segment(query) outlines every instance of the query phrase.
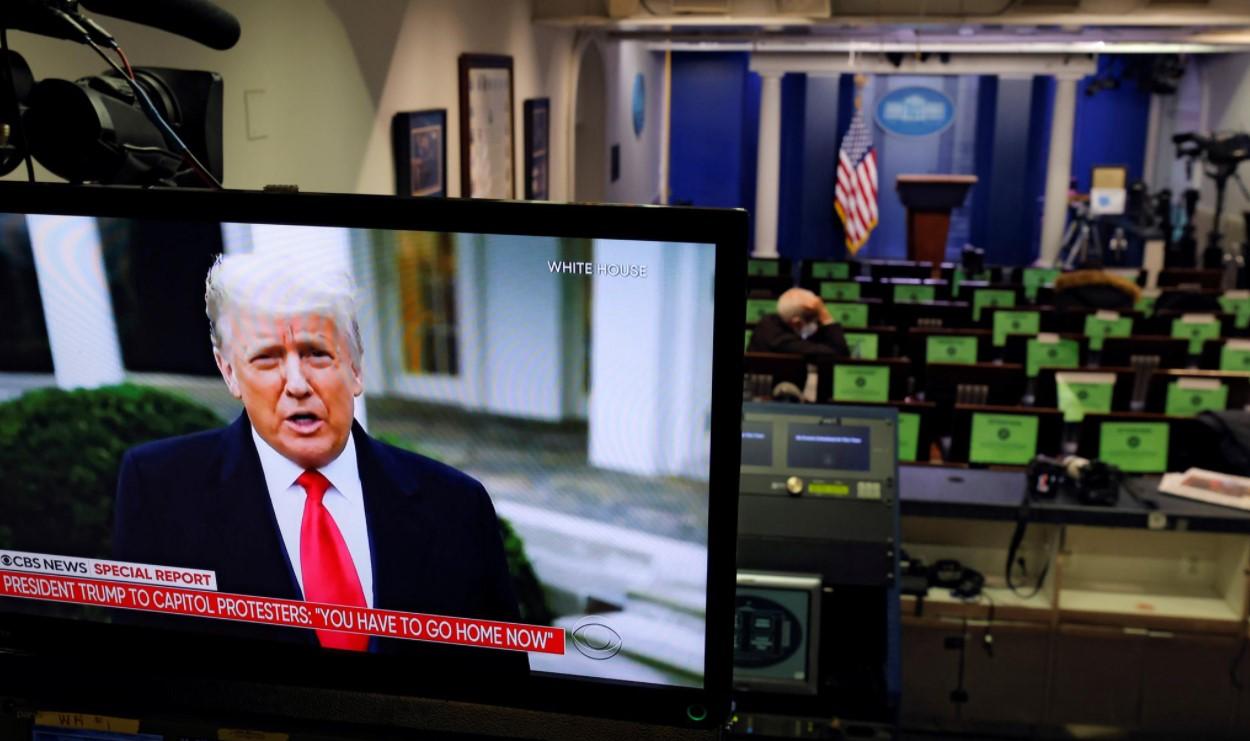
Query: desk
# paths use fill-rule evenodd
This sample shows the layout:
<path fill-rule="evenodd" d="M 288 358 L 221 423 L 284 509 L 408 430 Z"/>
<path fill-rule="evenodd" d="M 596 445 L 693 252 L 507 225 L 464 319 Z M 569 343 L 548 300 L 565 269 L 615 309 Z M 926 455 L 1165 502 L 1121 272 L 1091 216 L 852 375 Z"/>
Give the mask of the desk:
<path fill-rule="evenodd" d="M 1016 520 L 1026 485 L 1024 472 L 927 465 L 902 465 L 899 470 L 899 487 L 902 516 L 938 517 L 983 520 Z M 1109 507 L 1083 505 L 1067 497 L 1034 501 L 1030 510 L 1030 522 L 1115 528 L 1158 529 L 1180 531 L 1250 534 L 1250 513 L 1158 493 L 1156 487 L 1158 478 L 1142 477 L 1129 481 L 1135 489 L 1158 503 L 1157 512 L 1167 517 L 1163 528 L 1151 528 L 1149 521 L 1150 510 L 1121 490 L 1117 506 Z"/>
<path fill-rule="evenodd" d="M 1031 503 L 1027 533 L 1020 554 L 1026 556 L 1032 577 L 1017 576 L 1022 592 L 1009 589 L 1004 581 L 1007 551 L 1027 482 L 1023 471 L 909 464 L 898 469 L 903 547 L 928 563 L 951 557 L 985 574 L 983 597 L 968 602 L 943 590 L 931 589 L 921 611 L 913 598 L 903 597 L 903 715 L 905 724 L 986 733 L 1003 724 L 1020 729 L 1090 724 L 1193 738 L 1250 733 L 1250 690 L 1236 691 L 1228 681 L 1246 633 L 1250 596 L 1250 513 L 1156 493 L 1157 478 L 1138 478 L 1131 483 L 1158 503 L 1153 529 L 1149 509 L 1122 492 L 1115 507 L 1086 506 L 1067 498 Z M 970 701 L 957 710 L 948 699 L 963 658 Z M 993 631 L 994 657 L 977 646 L 981 634 Z M 1037 594 L 1031 588 L 1043 561 L 1051 565 Z M 952 640 L 970 640 L 964 655 L 950 649 Z M 1250 671 L 1244 657 L 1234 671 Z"/>

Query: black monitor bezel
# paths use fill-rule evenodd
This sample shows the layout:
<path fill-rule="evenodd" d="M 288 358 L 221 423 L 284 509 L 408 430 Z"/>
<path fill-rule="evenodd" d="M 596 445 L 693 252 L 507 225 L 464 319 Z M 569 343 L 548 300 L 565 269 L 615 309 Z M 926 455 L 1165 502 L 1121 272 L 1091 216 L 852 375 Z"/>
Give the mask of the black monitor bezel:
<path fill-rule="evenodd" d="M 0 182 L 0 212 L 146 219 L 248 223 L 635 240 L 715 244 L 714 321 L 708 531 L 708 588 L 704 688 L 695 689 L 578 678 L 532 677 L 521 692 L 514 686 L 494 686 L 482 678 L 422 677 L 399 657 L 339 655 L 183 633 L 167 633 L 72 620 L 0 612 L 0 663 L 7 652 L 114 667 L 99 674 L 101 682 L 115 682 L 117 662 L 134 667 L 148 657 L 155 661 L 143 672 L 201 680 L 207 677 L 252 684 L 288 685 L 449 699 L 704 729 L 722 726 L 730 711 L 731 657 L 741 413 L 741 319 L 744 309 L 748 222 L 745 210 L 418 198 L 256 191 L 216 191 Z M 184 656 L 176 665 L 168 659 L 173 650 Z M 690 709 L 706 709 L 701 719 L 691 717 Z"/>

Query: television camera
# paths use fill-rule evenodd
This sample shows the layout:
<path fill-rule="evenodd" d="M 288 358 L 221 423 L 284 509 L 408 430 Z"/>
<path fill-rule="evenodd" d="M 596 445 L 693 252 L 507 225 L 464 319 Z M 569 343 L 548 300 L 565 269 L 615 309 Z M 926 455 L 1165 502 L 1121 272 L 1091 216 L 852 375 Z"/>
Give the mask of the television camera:
<path fill-rule="evenodd" d="M 1202 258 L 1203 266 L 1209 268 L 1222 268 L 1226 262 L 1236 262 L 1239 269 L 1244 268 L 1245 244 L 1239 255 L 1227 254 L 1223 244 L 1222 224 L 1227 184 L 1231 178 L 1250 201 L 1250 193 L 1238 172 L 1240 164 L 1250 158 L 1250 133 L 1238 132 L 1218 132 L 1204 135 L 1196 132 L 1185 132 L 1172 136 L 1178 158 L 1185 159 L 1187 172 L 1191 174 L 1190 186 L 1184 194 L 1187 223 L 1178 248 L 1197 248 L 1193 232 L 1193 219 L 1199 195 L 1197 186 L 1192 177 L 1193 167 L 1200 161 L 1204 162 L 1203 172 L 1216 182 L 1216 208 L 1213 223 Z M 1250 227 L 1250 216 L 1247 220 Z"/>
<path fill-rule="evenodd" d="M 220 186 L 223 170 L 222 143 L 222 77 L 215 72 L 131 66 L 119 43 L 83 9 L 163 30 L 220 50 L 232 48 L 240 36 L 238 19 L 206 0 L 165 0 L 159 4 L 137 0 L 5 0 L 0 6 L 0 175 L 8 174 L 25 162 L 29 179 L 34 180 L 33 160 L 69 182 L 153 186 Z M 57 79 L 37 80 L 26 60 L 8 46 L 8 30 L 19 30 L 87 45 L 109 63 L 110 71 L 72 81 Z"/>

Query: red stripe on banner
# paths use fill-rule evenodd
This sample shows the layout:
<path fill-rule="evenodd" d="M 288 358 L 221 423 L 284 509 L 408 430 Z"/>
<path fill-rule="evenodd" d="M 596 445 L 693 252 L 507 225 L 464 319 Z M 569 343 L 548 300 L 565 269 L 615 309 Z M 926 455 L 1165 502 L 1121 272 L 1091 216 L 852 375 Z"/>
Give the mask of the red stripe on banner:
<path fill-rule="evenodd" d="M 0 596 L 116 608 L 317 630 L 325 630 L 383 637 L 561 655 L 565 654 L 565 630 L 551 627 L 354 607 L 139 584 L 112 582 L 61 576 L 0 571 Z"/>

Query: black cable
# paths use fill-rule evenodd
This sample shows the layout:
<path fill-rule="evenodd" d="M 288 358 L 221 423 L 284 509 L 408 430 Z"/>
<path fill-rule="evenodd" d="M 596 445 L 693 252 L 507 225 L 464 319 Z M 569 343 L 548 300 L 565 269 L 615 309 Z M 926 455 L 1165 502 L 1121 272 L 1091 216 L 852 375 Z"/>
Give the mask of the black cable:
<path fill-rule="evenodd" d="M 26 136 L 23 118 L 18 106 L 15 81 L 12 68 L 8 59 L 10 53 L 7 36 L 7 28 L 0 25 L 0 53 L 3 53 L 5 63 L 8 91 L 14 103 L 14 109 L 17 114 L 15 121 L 15 131 L 24 149 L 24 158 L 29 182 L 36 182 L 29 142 Z"/>
<path fill-rule="evenodd" d="M 1239 647 L 1237 652 L 1229 666 L 1229 673 L 1230 681 L 1234 689 L 1240 691 L 1244 688 L 1238 672 L 1239 667 L 1246 654 L 1248 645 L 1250 642 L 1250 637 L 1244 631 L 1239 642 Z"/>
<path fill-rule="evenodd" d="M 182 158 L 190 164 L 205 182 L 218 189 L 225 188 L 193 154 L 190 149 L 166 121 L 137 80 L 113 60 L 95 40 L 95 36 L 100 37 L 125 60 L 125 54 L 110 33 L 89 18 L 82 16 L 76 17 L 58 8 L 49 9 L 68 26 L 78 33 L 82 42 L 89 46 L 120 76 L 129 83 L 138 103 L 145 113 L 160 130 L 166 139 L 174 144 L 181 152 Z"/>
<path fill-rule="evenodd" d="M 140 105 L 167 138 L 181 150 L 183 156 L 197 171 L 206 182 L 218 189 L 224 189 L 223 185 L 203 166 L 159 112 L 139 82 L 126 74 L 125 70 L 110 57 L 88 34 L 83 37 L 85 42 L 115 70 L 122 78 L 128 81 Z"/>

